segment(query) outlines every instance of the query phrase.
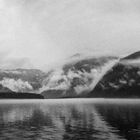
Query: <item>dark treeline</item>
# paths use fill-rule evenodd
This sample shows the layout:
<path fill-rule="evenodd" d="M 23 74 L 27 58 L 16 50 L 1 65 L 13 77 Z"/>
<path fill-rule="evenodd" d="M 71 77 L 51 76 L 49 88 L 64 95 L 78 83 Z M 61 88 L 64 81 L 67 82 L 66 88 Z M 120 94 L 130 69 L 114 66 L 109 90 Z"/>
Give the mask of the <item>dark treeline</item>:
<path fill-rule="evenodd" d="M 14 93 L 8 92 L 1 92 L 0 95 L 0 99 L 44 99 L 44 97 L 42 95 L 33 93 L 16 93 L 12 92 Z"/>
<path fill-rule="evenodd" d="M 98 89 L 97 87 L 87 96 L 89 97 L 94 97 L 109 98 L 140 98 L 140 86 L 135 86 L 131 87 L 127 86 L 124 86 L 117 90 L 111 89 L 107 89 L 101 90 L 103 89 Z"/>

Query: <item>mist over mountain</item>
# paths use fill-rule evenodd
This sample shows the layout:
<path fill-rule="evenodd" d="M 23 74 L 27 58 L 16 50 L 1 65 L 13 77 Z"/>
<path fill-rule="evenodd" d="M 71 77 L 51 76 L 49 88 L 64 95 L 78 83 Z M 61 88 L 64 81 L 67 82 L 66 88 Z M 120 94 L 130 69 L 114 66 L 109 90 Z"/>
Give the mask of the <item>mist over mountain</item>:
<path fill-rule="evenodd" d="M 112 97 L 118 93 L 121 94 L 126 94 L 127 97 L 127 90 L 134 92 L 134 90 L 137 95 L 136 91 L 140 89 L 140 63 L 138 63 L 139 57 L 139 52 L 125 57 L 121 58 L 114 56 L 107 55 L 97 56 L 89 55 L 75 54 L 62 64 L 55 67 L 45 72 L 35 69 L 10 69 L 12 70 L 4 69 L 6 70 L 0 69 L 0 92 L 9 92 L 26 93 L 24 92 L 42 94 L 46 98 L 52 98 L 85 97 L 95 97 L 110 96 Z M 113 95 L 109 94 L 108 93 L 112 93 Z"/>
<path fill-rule="evenodd" d="M 15 92 L 36 92 L 36 90 L 38 90 L 41 86 L 42 79 L 45 77 L 46 73 L 42 72 L 41 70 L 33 69 L 18 69 L 8 70 L 8 69 L 6 70 L 0 69 L 0 83 L 2 86 L 7 88 Z"/>
<path fill-rule="evenodd" d="M 100 81 L 90 94 L 90 96 L 94 96 L 101 97 L 101 96 L 108 97 L 140 97 L 139 90 L 140 92 L 140 62 L 139 60 L 140 56 L 140 52 L 137 52 L 120 59 L 120 61 L 106 73 Z"/>
<path fill-rule="evenodd" d="M 120 60 L 133 60 L 140 59 L 140 51 L 136 52 L 125 57 Z"/>
<path fill-rule="evenodd" d="M 108 69 L 108 67 L 112 67 L 118 60 L 118 59 L 119 58 L 110 56 L 86 57 L 84 58 L 79 55 L 76 55 L 72 57 L 72 61 L 69 62 L 65 64 L 61 67 L 50 71 L 49 76 L 43 81 L 42 85 L 43 85 L 40 91 L 46 98 L 55 98 L 57 93 L 59 96 L 60 97 L 75 97 L 83 95 L 81 94 L 86 94 L 92 90 L 93 88 L 98 82 L 102 76 Z"/>

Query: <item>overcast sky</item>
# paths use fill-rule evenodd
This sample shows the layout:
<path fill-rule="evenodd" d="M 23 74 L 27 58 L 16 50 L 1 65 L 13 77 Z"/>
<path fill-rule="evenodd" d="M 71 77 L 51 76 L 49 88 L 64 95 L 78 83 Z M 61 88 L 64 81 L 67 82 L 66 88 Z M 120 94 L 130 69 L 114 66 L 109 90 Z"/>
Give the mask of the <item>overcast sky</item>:
<path fill-rule="evenodd" d="M 60 61 L 78 52 L 109 53 L 116 55 L 121 55 L 133 52 L 140 50 L 140 0 L 0 0 L 0 67 L 5 68 L 15 68 L 19 67 L 32 68 L 37 68 L 46 69 L 47 66 Z"/>

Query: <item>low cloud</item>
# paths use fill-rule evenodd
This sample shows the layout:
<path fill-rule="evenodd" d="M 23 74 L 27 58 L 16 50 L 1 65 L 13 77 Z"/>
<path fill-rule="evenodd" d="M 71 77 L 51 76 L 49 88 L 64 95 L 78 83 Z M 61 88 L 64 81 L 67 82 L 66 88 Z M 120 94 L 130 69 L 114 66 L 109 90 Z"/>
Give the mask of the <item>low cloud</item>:
<path fill-rule="evenodd" d="M 60 68 L 55 70 L 43 81 L 43 85 L 39 92 L 42 92 L 48 90 L 61 90 L 68 91 L 69 89 L 73 89 L 77 95 L 85 91 L 89 91 L 93 90 L 93 89 L 97 84 L 100 80 L 107 72 L 109 70 L 119 61 L 117 60 L 112 60 L 101 66 L 96 66 L 98 67 L 91 68 L 89 72 L 84 70 L 83 71 L 77 70 L 75 70 L 69 69 L 67 73 L 65 72 L 63 68 Z"/>
<path fill-rule="evenodd" d="M 3 78 L 2 82 L 1 80 L 0 83 L 1 84 L 5 87 L 6 87 L 15 92 L 29 92 L 33 90 L 33 87 L 28 83 L 30 82 L 24 81 L 23 81 L 20 79 L 17 80 L 8 78 Z"/>
<path fill-rule="evenodd" d="M 124 60 L 120 62 L 121 64 L 128 65 L 135 65 L 140 67 L 140 59 L 138 59 L 132 60 L 134 59 L 130 60 L 132 59 L 128 60 Z"/>

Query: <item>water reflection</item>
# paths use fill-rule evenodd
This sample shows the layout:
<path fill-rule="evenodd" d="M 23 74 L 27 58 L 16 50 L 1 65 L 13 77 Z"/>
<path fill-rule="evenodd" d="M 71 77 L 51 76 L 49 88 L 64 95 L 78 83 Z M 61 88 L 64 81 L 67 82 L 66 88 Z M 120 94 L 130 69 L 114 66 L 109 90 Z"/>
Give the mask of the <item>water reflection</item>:
<path fill-rule="evenodd" d="M 97 102 L 99 101 L 93 102 L 84 101 L 78 102 L 74 102 L 72 101 L 68 103 L 66 102 L 47 103 L 46 99 L 44 102 L 24 103 L 8 103 L 0 104 L 0 139 L 3 140 L 46 140 L 104 140 L 108 139 L 109 140 L 116 140 L 120 139 L 137 140 L 140 136 L 140 112 L 139 110 L 140 104 L 120 104 L 122 103 L 117 104 L 105 102 Z M 54 102 L 54 100 L 51 101 Z"/>
<path fill-rule="evenodd" d="M 131 140 L 136 140 L 140 139 L 140 104 L 135 104 L 135 103 L 133 104 L 118 104 L 116 105 L 112 104 L 96 105 L 96 108 L 98 112 L 106 122 L 107 122 L 113 127 L 117 130 L 118 130 L 118 134 L 126 139 Z"/>

